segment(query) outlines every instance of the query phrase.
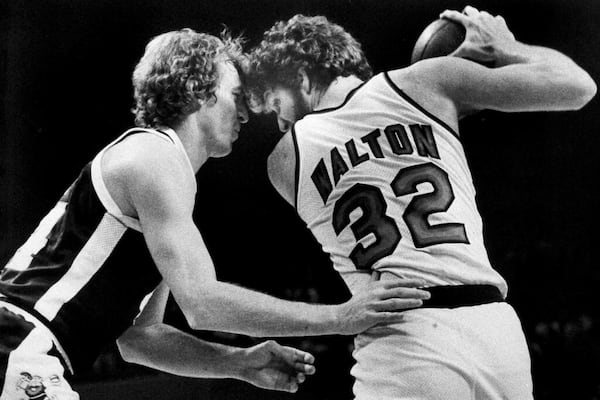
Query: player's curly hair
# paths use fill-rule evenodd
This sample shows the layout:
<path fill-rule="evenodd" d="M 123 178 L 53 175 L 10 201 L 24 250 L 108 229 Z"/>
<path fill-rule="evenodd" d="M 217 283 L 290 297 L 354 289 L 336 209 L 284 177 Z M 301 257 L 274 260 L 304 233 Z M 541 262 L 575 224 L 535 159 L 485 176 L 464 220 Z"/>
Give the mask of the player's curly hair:
<path fill-rule="evenodd" d="M 181 30 L 168 32 L 154 37 L 147 45 L 144 54 L 136 66 L 132 77 L 135 105 L 132 111 L 135 115 L 136 125 L 142 127 L 175 126 L 186 116 L 200 109 L 199 100 L 209 100 L 215 93 L 218 76 L 217 71 L 217 63 L 224 61 L 231 61 L 239 71 L 242 54 L 242 41 L 241 37 L 233 38 L 227 30 L 223 31 L 220 38 L 187 28 Z"/>
<path fill-rule="evenodd" d="M 244 63 L 243 76 L 250 108 L 255 112 L 264 111 L 264 92 L 278 85 L 290 88 L 299 88 L 298 70 L 302 67 L 319 90 L 328 87 L 336 77 L 355 75 L 364 81 L 372 76 L 372 71 L 359 42 L 340 26 L 331 22 L 324 16 L 306 16 L 298 14 L 288 20 L 275 23 L 272 28 L 264 33 L 262 42 L 249 52 Z"/>

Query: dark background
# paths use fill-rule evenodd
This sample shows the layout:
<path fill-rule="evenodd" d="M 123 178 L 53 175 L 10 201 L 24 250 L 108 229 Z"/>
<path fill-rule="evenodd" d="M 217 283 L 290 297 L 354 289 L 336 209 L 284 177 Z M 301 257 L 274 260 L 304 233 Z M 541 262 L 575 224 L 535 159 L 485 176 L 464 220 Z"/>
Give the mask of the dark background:
<path fill-rule="evenodd" d="M 62 0 L 7 0 L 0 2 L 0 92 L 2 103 L 0 118 L 0 265 L 4 264 L 97 151 L 133 123 L 130 75 L 151 36 L 184 27 L 216 34 L 226 25 L 235 33 L 243 33 L 252 46 L 275 20 L 288 18 L 297 13 L 322 14 L 343 26 L 361 42 L 375 72 L 408 65 L 412 46 L 420 31 L 445 8 L 462 9 L 467 3 L 505 17 L 516 37 L 523 42 L 555 48 L 570 56 L 600 82 L 600 3 L 596 1 L 486 0 L 476 1 L 406 0 L 284 1 Z M 600 399 L 600 325 L 597 289 L 600 277 L 595 251 L 599 236 L 597 174 L 600 169 L 598 97 L 579 112 L 511 114 L 484 112 L 462 122 L 461 132 L 478 192 L 478 203 L 486 226 L 485 235 L 491 261 L 509 282 L 509 299 L 521 317 L 531 350 L 536 399 Z M 216 263 L 219 277 L 285 298 L 330 303 L 342 302 L 349 295 L 303 224 L 269 186 L 266 174 L 266 158 L 279 137 L 273 117 L 255 117 L 246 125 L 229 158 L 209 161 L 200 172 L 196 219 Z M 74 381 L 85 399 L 137 398 L 290 398 L 294 396 L 265 392 L 234 381 L 193 380 L 174 378 L 123 363 L 113 348 L 109 348 L 90 372 Z M 315 352 L 318 371 L 293 398 L 350 399 L 351 338 L 327 337 L 279 340 Z M 208 339 L 248 346 L 257 340 L 234 335 L 198 333 Z M 175 325 L 181 322 L 176 311 L 168 317 Z"/>

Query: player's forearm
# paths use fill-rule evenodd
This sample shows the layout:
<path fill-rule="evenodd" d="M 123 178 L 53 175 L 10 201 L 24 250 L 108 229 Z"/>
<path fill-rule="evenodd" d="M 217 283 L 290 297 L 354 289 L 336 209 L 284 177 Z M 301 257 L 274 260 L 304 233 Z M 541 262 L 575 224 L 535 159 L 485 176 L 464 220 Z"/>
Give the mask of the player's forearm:
<path fill-rule="evenodd" d="M 190 300 L 194 301 L 193 317 L 187 320 L 194 329 L 205 330 L 216 330 L 261 337 L 290 336 L 303 336 L 336 334 L 340 333 L 337 305 L 316 305 L 298 302 L 287 301 L 227 283 L 214 281 L 199 286 L 197 291 Z"/>
<path fill-rule="evenodd" d="M 289 336 L 334 334 L 339 332 L 336 312 L 340 306 L 316 305 L 288 301 L 227 283 L 217 281 L 210 256 L 200 236 L 193 231 L 186 235 L 178 235 L 176 241 L 167 235 L 162 235 L 160 242 L 154 244 L 155 258 L 177 302 L 191 327 L 198 330 L 213 330 L 244 334 L 254 336 Z M 187 265 L 187 268 L 180 268 L 174 273 L 173 265 Z M 184 271 L 189 271 L 189 276 L 182 275 Z"/>
<path fill-rule="evenodd" d="M 496 67 L 524 64 L 532 69 L 532 79 L 536 79 L 547 85 L 557 87 L 558 104 L 565 104 L 566 109 L 579 109 L 593 98 L 597 90 L 596 85 L 590 75 L 565 54 L 550 48 L 523 44 L 517 40 L 496 48 Z"/>
<path fill-rule="evenodd" d="M 125 361 L 145 366 L 175 375 L 198 378 L 243 378 L 242 373 L 244 362 L 244 349 L 204 341 L 164 324 L 158 324 L 146 327 L 132 327 L 117 342 L 122 356 Z"/>

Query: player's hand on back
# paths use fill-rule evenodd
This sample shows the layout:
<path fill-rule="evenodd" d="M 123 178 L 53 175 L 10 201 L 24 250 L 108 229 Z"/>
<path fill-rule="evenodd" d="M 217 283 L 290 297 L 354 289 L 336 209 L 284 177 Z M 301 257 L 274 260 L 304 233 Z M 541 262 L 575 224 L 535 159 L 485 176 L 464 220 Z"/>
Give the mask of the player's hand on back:
<path fill-rule="evenodd" d="M 404 316 L 399 311 L 422 306 L 422 300 L 430 298 L 430 293 L 417 288 L 425 286 L 423 281 L 416 279 L 403 279 L 378 281 L 375 272 L 370 282 L 361 290 L 355 293 L 350 300 L 338 306 L 338 313 L 337 317 L 340 334 L 350 335 L 359 333 L 377 324 L 400 322 Z"/>
<path fill-rule="evenodd" d="M 485 11 L 480 11 L 473 7 L 467 5 L 462 13 L 454 10 L 446 10 L 439 16 L 454 21 L 463 25 L 466 29 L 466 36 L 464 41 L 450 56 L 460 57 L 473 60 L 488 65 L 493 65 L 497 58 L 499 51 L 508 45 L 515 42 L 515 38 L 513 34 L 509 29 L 503 17 L 499 16 L 493 16 Z"/>

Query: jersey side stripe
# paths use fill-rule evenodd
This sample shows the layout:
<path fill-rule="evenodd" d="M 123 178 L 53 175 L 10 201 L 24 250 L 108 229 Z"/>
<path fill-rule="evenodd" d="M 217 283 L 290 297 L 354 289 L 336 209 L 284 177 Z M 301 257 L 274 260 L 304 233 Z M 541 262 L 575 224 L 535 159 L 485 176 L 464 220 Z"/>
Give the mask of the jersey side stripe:
<path fill-rule="evenodd" d="M 107 212 L 102 219 L 94 232 L 73 262 L 68 272 L 45 293 L 35 304 L 34 309 L 47 319 L 52 321 L 62 306 L 76 295 L 89 281 L 101 267 L 127 229 L 121 222 Z"/>
<path fill-rule="evenodd" d="M 27 269 L 31 263 L 34 255 L 38 253 L 47 244 L 52 229 L 65 213 L 67 203 L 63 201 L 59 201 L 55 206 L 42 220 L 28 240 L 19 248 L 6 267 L 9 269 L 16 271 L 23 271 Z"/>

